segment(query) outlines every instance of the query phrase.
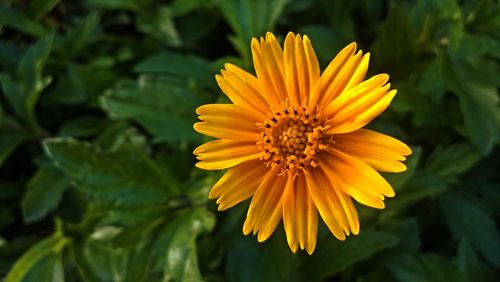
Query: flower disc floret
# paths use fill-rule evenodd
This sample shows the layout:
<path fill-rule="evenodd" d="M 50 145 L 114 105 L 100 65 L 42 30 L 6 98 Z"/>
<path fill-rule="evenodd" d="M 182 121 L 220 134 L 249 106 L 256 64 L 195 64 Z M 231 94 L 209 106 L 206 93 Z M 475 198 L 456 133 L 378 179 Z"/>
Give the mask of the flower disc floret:
<path fill-rule="evenodd" d="M 296 174 L 310 167 L 315 167 L 318 165 L 317 156 L 320 151 L 328 149 L 328 145 L 331 141 L 331 138 L 323 133 L 326 128 L 323 121 L 314 115 L 305 107 L 300 107 L 288 106 L 277 112 L 267 121 L 260 125 L 261 135 L 258 145 L 265 154 L 261 157 L 267 164 L 273 168 L 277 166 L 281 168 L 281 174 Z"/>

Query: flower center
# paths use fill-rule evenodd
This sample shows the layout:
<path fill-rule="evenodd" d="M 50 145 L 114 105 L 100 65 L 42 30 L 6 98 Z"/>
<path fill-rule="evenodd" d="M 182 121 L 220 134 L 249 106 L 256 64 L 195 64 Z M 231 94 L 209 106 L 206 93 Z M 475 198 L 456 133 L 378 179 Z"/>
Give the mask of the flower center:
<path fill-rule="evenodd" d="M 290 106 L 278 112 L 276 112 L 272 118 L 261 125 L 261 139 L 258 143 L 259 146 L 265 153 L 262 159 L 266 161 L 272 167 L 278 166 L 281 167 L 281 174 L 289 173 L 292 174 L 297 174 L 300 170 L 304 170 L 309 167 L 317 167 L 317 161 L 316 157 L 319 151 L 328 149 L 328 144 L 331 141 L 322 132 L 327 128 L 323 126 L 323 122 L 314 115 L 311 115 L 306 107 L 298 108 Z"/>

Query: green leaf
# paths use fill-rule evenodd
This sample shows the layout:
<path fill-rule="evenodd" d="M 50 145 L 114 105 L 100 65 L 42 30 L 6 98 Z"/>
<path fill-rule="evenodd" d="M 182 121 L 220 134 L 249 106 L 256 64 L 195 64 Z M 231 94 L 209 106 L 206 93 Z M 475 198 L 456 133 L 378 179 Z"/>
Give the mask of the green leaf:
<path fill-rule="evenodd" d="M 19 82 L 27 93 L 27 102 L 29 106 L 34 107 L 34 103 L 35 103 L 39 93 L 46 85 L 42 79 L 42 71 L 49 56 L 51 50 L 54 37 L 54 33 L 52 33 L 46 36 L 29 48 L 21 60 L 18 70 L 18 76 Z"/>
<path fill-rule="evenodd" d="M 241 232 L 241 217 L 245 210 L 238 206 L 239 210 L 230 212 L 230 218 L 223 222 L 223 228 L 231 232 L 228 239 L 222 238 L 223 241 L 229 241 L 227 256 L 226 270 L 228 281 L 250 282 L 257 281 L 263 282 L 286 281 L 300 281 L 296 266 L 298 265 L 286 242 L 286 236 L 281 228 L 278 228 L 270 238 L 265 242 L 259 244 L 253 236 L 244 236 Z M 226 223 L 239 225 L 231 228 L 226 225 Z M 239 219 L 237 223 L 233 221 Z"/>
<path fill-rule="evenodd" d="M 469 30 L 473 31 L 478 34 L 489 34 L 493 36 L 497 36 L 500 28 L 500 7 L 497 2 L 491 1 L 476 1 L 474 6 L 469 15 L 473 15 L 472 20 L 467 22 L 468 31 Z"/>
<path fill-rule="evenodd" d="M 396 248 L 391 249 L 388 253 L 397 253 L 398 255 L 404 252 L 417 252 L 420 248 L 422 239 L 420 238 L 421 232 L 417 218 L 409 217 L 405 218 L 393 218 L 390 220 L 382 222 L 382 226 L 381 227 L 383 231 L 395 236 L 399 237 L 399 242 Z"/>
<path fill-rule="evenodd" d="M 100 16 L 94 12 L 88 16 L 80 22 L 79 22 L 77 26 L 69 31 L 66 35 L 63 42 L 63 50 L 59 50 L 63 53 L 63 55 L 69 58 L 74 58 L 80 54 L 85 46 L 93 39 L 92 35 L 96 30 L 98 26 L 100 20 Z"/>
<path fill-rule="evenodd" d="M 188 79 L 193 79 L 202 86 L 209 86 L 213 84 L 214 79 L 213 77 L 214 73 L 209 63 L 202 58 L 191 55 L 184 55 L 173 53 L 167 53 L 163 53 L 155 54 L 145 59 L 135 66 L 134 71 L 140 73 L 146 73 L 167 75 L 177 77 Z"/>
<path fill-rule="evenodd" d="M 38 171 L 31 179 L 28 185 L 26 193 L 23 198 L 21 206 L 25 223 L 31 223 L 39 220 L 46 216 L 49 212 L 56 208 L 60 201 L 64 192 L 71 182 L 69 180 L 59 169 L 49 166 L 39 169 Z"/>
<path fill-rule="evenodd" d="M 64 282 L 65 280 L 64 270 L 62 262 L 62 253 L 57 253 L 55 254 L 51 254 L 45 257 L 41 260 L 36 263 L 29 271 L 22 280 L 24 282 L 53 281 L 54 282 Z"/>
<path fill-rule="evenodd" d="M 441 178 L 437 176 L 432 172 L 427 170 L 422 170 L 416 172 L 407 182 L 402 189 L 399 190 L 397 197 L 387 203 L 387 206 L 391 208 L 402 208 L 406 207 L 410 204 L 424 199 L 429 198 L 435 197 L 445 192 L 448 188 L 448 184 Z"/>
<path fill-rule="evenodd" d="M 488 154 L 492 150 L 494 145 L 498 140 L 500 128 L 500 110 L 498 107 L 498 93 L 496 87 L 486 87 L 469 83 L 463 85 L 465 89 L 459 93 L 460 101 L 460 106 L 464 115 L 465 123 L 465 128 L 472 141 L 484 155 Z"/>
<path fill-rule="evenodd" d="M 160 281 L 160 272 L 152 272 L 150 267 L 153 260 L 150 247 L 145 247 L 141 245 L 140 247 L 129 253 L 128 260 L 125 282 L 148 281 Z"/>
<path fill-rule="evenodd" d="M 71 242 L 71 239 L 65 237 L 58 233 L 57 233 L 40 241 L 33 246 L 18 260 L 16 262 L 8 274 L 5 281 L 8 282 L 21 282 L 23 279 L 33 267 L 43 260 L 48 259 L 52 256 L 60 254 L 66 245 Z M 58 273 L 57 265 L 57 259 L 53 264 L 53 277 L 60 277 Z"/>
<path fill-rule="evenodd" d="M 445 93 L 446 89 L 446 79 L 445 73 L 447 70 L 444 65 L 446 62 L 444 56 L 437 56 L 427 65 L 422 73 L 417 87 L 419 91 L 426 95 L 430 96 L 433 101 L 439 102 L 443 97 Z"/>
<path fill-rule="evenodd" d="M 34 236 L 17 236 L 8 241 L 9 242 L 0 248 L 0 270 L 4 278 L 18 259 L 32 246 L 38 242 L 41 239 Z"/>
<path fill-rule="evenodd" d="M 449 54 L 451 58 L 455 59 L 463 59 L 480 56 L 485 54 L 500 58 L 500 40 L 487 36 L 476 35 L 467 33 L 460 28 L 457 28 L 452 31 L 450 38 L 450 45 L 448 49 Z"/>
<path fill-rule="evenodd" d="M 196 243 L 196 238 L 198 234 L 204 233 L 210 231 L 213 227 L 215 223 L 215 218 L 212 213 L 200 208 L 196 208 L 181 212 L 176 219 L 169 223 L 161 233 L 159 240 L 161 248 L 166 247 L 166 253 L 164 271 L 164 281 L 202 281 L 198 266 Z"/>
<path fill-rule="evenodd" d="M 422 24 L 426 20 L 417 20 L 419 17 L 424 18 L 428 20 L 428 17 L 438 18 L 438 23 L 445 22 L 449 24 L 458 25 L 460 26 L 462 23 L 462 12 L 456 0 L 442 0 L 440 1 L 426 0 L 415 2 L 415 6 L 413 6 L 412 15 L 416 21 L 416 23 Z"/>
<path fill-rule="evenodd" d="M 142 152 L 135 149 L 116 151 L 103 151 L 99 148 L 88 143 L 69 138 L 56 138 L 43 141 L 44 149 L 48 156 L 55 161 L 58 166 L 68 176 L 77 183 L 79 187 L 88 194 L 90 198 L 98 202 L 116 207 L 138 207 L 164 203 L 171 197 L 180 193 L 177 181 Z"/>
<path fill-rule="evenodd" d="M 4 25 L 18 30 L 36 37 L 42 37 L 46 32 L 45 28 L 41 25 L 36 22 L 29 19 L 18 13 L 18 12 L 2 3 L 0 3 L 0 25 Z"/>
<path fill-rule="evenodd" d="M 85 259 L 86 263 L 95 275 L 102 281 L 124 281 L 126 273 L 127 252 L 121 248 L 114 248 L 111 246 L 95 240 L 86 240 L 82 249 L 83 249 L 83 258 Z"/>
<path fill-rule="evenodd" d="M 423 255 L 407 255 L 391 260 L 388 264 L 389 268 L 396 278 L 400 281 L 455 281 L 459 282 L 461 281 L 465 282 L 467 280 L 449 260 L 450 259 L 433 254 L 425 254 Z"/>
<path fill-rule="evenodd" d="M 10 74 L 15 74 L 17 70 L 17 66 L 21 58 L 22 54 L 22 53 L 16 45 L 10 42 L 8 42 L 0 41 L 0 63 L 4 71 Z"/>
<path fill-rule="evenodd" d="M 12 108 L 17 115 L 23 118 L 26 110 L 25 95 L 21 86 L 17 83 L 13 79 L 8 73 L 2 73 L 0 76 L 0 81 L 2 85 L 2 89 L 4 94 L 8 100 Z"/>
<path fill-rule="evenodd" d="M 179 46 L 183 44 L 176 28 L 171 9 L 167 6 L 158 6 L 153 9 L 144 10 L 139 13 L 139 17 L 137 19 L 137 26 L 139 30 L 160 41 L 170 46 Z"/>
<path fill-rule="evenodd" d="M 398 238 L 387 233 L 368 229 L 369 230 L 362 230 L 358 236 L 350 237 L 344 241 L 339 241 L 329 236 L 328 241 L 318 242 L 316 253 L 301 266 L 304 279 L 311 280 L 319 280 L 340 272 L 349 267 L 379 252 L 395 245 L 399 242 Z"/>
<path fill-rule="evenodd" d="M 492 211 L 493 212 L 495 216 L 500 216 L 500 205 L 497 204 L 500 203 L 500 189 L 497 188 L 500 187 L 500 181 L 491 181 L 480 185 L 478 185 L 477 190 L 480 195 L 483 204 L 488 207 L 488 209 Z"/>
<path fill-rule="evenodd" d="M 57 84 L 47 96 L 49 102 L 58 104 L 69 105 L 80 104 L 88 100 L 87 83 L 84 79 L 82 72 L 82 68 L 76 65 L 69 63 L 66 70 L 66 75 L 61 75 Z"/>
<path fill-rule="evenodd" d="M 172 10 L 174 14 L 176 17 L 185 15 L 186 14 L 193 11 L 199 10 L 202 8 L 206 8 L 204 7 L 209 6 L 212 4 L 210 1 L 200 0 L 174 0 L 172 4 Z"/>
<path fill-rule="evenodd" d="M 145 152 L 149 152 L 149 145 L 144 135 L 140 133 L 138 129 L 132 126 L 128 123 L 124 121 L 120 121 L 111 123 L 106 126 L 95 140 L 95 144 L 99 147 L 105 150 L 118 151 L 123 149 L 132 144 L 137 148 L 141 148 Z"/>
<path fill-rule="evenodd" d="M 459 175 L 471 169 L 481 158 L 481 154 L 468 143 L 457 143 L 449 145 L 437 147 L 429 157 L 425 166 L 428 170 L 441 177 L 447 180 L 453 181 Z"/>
<path fill-rule="evenodd" d="M 200 136 L 194 132 L 192 127 L 195 121 L 195 109 L 201 102 L 191 90 L 160 79 L 151 79 L 147 77 L 143 77 L 137 84 L 129 82 L 117 85 L 114 89 L 109 92 L 100 100 L 102 108 L 109 113 L 112 118 L 129 118 L 137 121 L 156 137 L 156 141 L 161 141 L 184 140 L 197 142 L 200 140 Z"/>
<path fill-rule="evenodd" d="M 476 76 L 473 72 L 482 72 L 479 67 L 469 70 L 466 66 L 458 64 L 453 64 L 453 73 L 450 73 L 448 85 L 459 97 L 460 107 L 464 116 L 465 129 L 473 144 L 486 156 L 493 148 L 494 144 L 498 141 L 500 129 L 500 109 L 498 106 L 499 99 L 497 89 L 497 85 L 486 84 L 487 81 L 478 81 L 489 75 L 484 75 L 480 78 L 470 79 Z"/>
<path fill-rule="evenodd" d="M 88 137 L 96 134 L 104 128 L 109 122 L 102 117 L 95 115 L 84 115 L 68 121 L 63 124 L 59 131 L 58 135 L 61 137 L 73 137 L 75 138 Z"/>
<path fill-rule="evenodd" d="M 28 13 L 29 12 L 30 16 L 37 20 L 42 18 L 48 14 L 60 1 L 61 0 L 32 0 L 31 5 L 30 4 Z"/>
<path fill-rule="evenodd" d="M 458 260 L 458 268 L 461 272 L 466 273 L 473 273 L 478 269 L 479 265 L 479 260 L 473 248 L 469 242 L 466 238 L 462 238 L 459 243 L 458 248 L 457 254 Z"/>
<path fill-rule="evenodd" d="M 496 227 L 493 218 L 487 213 L 470 201 L 457 195 L 449 194 L 441 198 L 440 204 L 442 211 L 446 217 L 446 221 L 456 238 L 465 237 L 477 251 L 489 262 L 497 267 L 500 267 L 500 236 Z"/>
<path fill-rule="evenodd" d="M 104 91 L 112 87 L 118 80 L 123 79 L 109 66 L 94 66 L 93 64 L 97 59 L 85 65 L 76 64 L 70 61 L 66 66 L 66 72 L 64 75 L 60 75 L 57 83 L 54 87 L 50 88 L 49 92 L 44 97 L 45 105 L 57 104 L 66 105 L 82 104 L 86 102 L 95 103 L 97 99 L 103 95 Z"/>
<path fill-rule="evenodd" d="M 85 1 L 87 5 L 97 7 L 109 9 L 122 9 L 136 11 L 140 10 L 144 4 L 149 2 L 149 0 L 95 0 L 87 0 Z"/>
<path fill-rule="evenodd" d="M 479 260 L 479 258 L 471 245 L 466 238 L 461 238 L 458 245 L 457 254 L 457 258 L 458 268 L 461 273 L 465 274 L 469 281 L 494 281 L 495 274 L 494 270 L 490 268 Z"/>
<path fill-rule="evenodd" d="M 415 40 L 418 36 L 414 26 L 410 25 L 408 11 L 399 4 L 393 3 L 390 7 L 387 17 L 382 26 L 381 31 L 375 41 L 372 48 L 373 58 L 378 58 L 375 62 L 375 67 L 379 66 L 382 69 L 392 69 L 391 76 L 391 80 L 395 78 L 407 78 L 414 70 L 414 66 L 418 64 L 415 47 Z M 406 62 L 402 65 L 400 62 Z"/>
<path fill-rule="evenodd" d="M 35 107 L 42 90 L 50 83 L 50 78 L 42 78 L 42 71 L 50 52 L 54 34 L 51 33 L 30 47 L 21 59 L 17 71 L 17 80 L 13 79 L 9 74 L 3 73 L 0 77 L 3 91 L 17 115 L 22 118 L 36 131 L 41 131 L 35 117 Z"/>
<path fill-rule="evenodd" d="M 222 0 L 217 2 L 219 5 L 221 12 L 228 23 L 236 34 L 230 37 L 230 41 L 236 49 L 248 64 L 251 62 L 250 47 L 251 38 L 257 36 L 263 36 L 268 31 L 272 31 L 285 5 L 286 0 L 258 0 L 254 1 L 250 0 L 238 0 L 234 1 L 230 0 Z"/>
<path fill-rule="evenodd" d="M 11 120 L 4 119 L 4 120 L 0 122 L 0 167 L 9 156 L 20 144 L 33 138 L 33 134 L 27 131 Z"/>

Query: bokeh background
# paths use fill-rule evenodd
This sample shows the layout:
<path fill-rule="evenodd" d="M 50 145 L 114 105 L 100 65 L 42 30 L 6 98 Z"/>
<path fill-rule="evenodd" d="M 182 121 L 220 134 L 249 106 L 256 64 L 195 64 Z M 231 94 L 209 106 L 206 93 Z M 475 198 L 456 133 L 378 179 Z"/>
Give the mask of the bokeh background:
<path fill-rule="evenodd" d="M 9 281 L 324 281 L 499 281 L 500 243 L 498 224 L 500 209 L 499 95 L 500 77 L 500 6 L 497 0 L 372 0 L 233 0 L 85 0 L 77 1 L 43 0 L 23 1 L 7 0 L 0 3 L 0 276 Z M 340 243 L 320 224 L 318 244 L 314 255 L 289 252 L 281 225 L 266 243 L 258 243 L 255 237 L 242 235 L 242 225 L 248 202 L 220 214 L 214 202 L 207 199 L 208 191 L 222 173 L 202 171 L 194 167 L 193 149 L 207 139 L 194 132 L 191 125 L 196 121 L 195 108 L 204 103 L 227 102 L 213 79 L 227 61 L 253 72 L 250 45 L 250 37 L 263 35 L 271 30 L 282 40 L 289 30 L 310 36 L 323 69 L 341 48 L 353 41 L 372 54 L 369 74 L 388 73 L 398 93 L 392 106 L 369 127 L 398 138 L 411 145 L 414 152 L 407 162 L 407 172 L 386 176 L 398 194 L 382 211 L 359 206 L 361 233 Z"/>

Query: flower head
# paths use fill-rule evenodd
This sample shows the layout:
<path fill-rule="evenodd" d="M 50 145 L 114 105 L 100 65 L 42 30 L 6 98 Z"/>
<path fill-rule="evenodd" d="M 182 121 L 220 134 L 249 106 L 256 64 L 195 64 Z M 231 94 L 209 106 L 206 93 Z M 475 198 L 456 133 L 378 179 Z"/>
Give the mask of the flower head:
<path fill-rule="evenodd" d="M 359 220 L 352 199 L 371 207 L 384 209 L 384 197 L 394 197 L 392 186 L 376 171 L 401 172 L 407 168 L 401 163 L 412 151 L 405 144 L 389 136 L 362 128 L 387 108 L 397 91 L 391 90 L 387 74 L 379 74 L 365 80 L 369 59 L 369 53 L 356 52 L 356 44 L 352 43 L 343 49 L 321 74 L 316 56 L 308 37 L 289 33 L 284 41 L 284 51 L 273 34 L 267 33 L 265 38 L 253 39 L 251 45 L 256 76 L 230 64 L 215 77 L 220 87 L 233 103 L 203 105 L 197 109 L 200 121 L 193 126 L 199 132 L 218 139 L 199 146 L 194 152 L 198 159 L 197 167 L 209 170 L 229 169 L 211 190 L 209 197 L 217 200 L 219 210 L 225 210 L 247 199 L 252 198 L 243 229 L 244 234 L 254 233 L 260 242 L 267 240 L 282 219 L 288 243 L 293 253 L 299 247 L 312 254 L 316 244 L 318 213 L 335 237 L 343 241 L 347 235 L 359 233 Z"/>

